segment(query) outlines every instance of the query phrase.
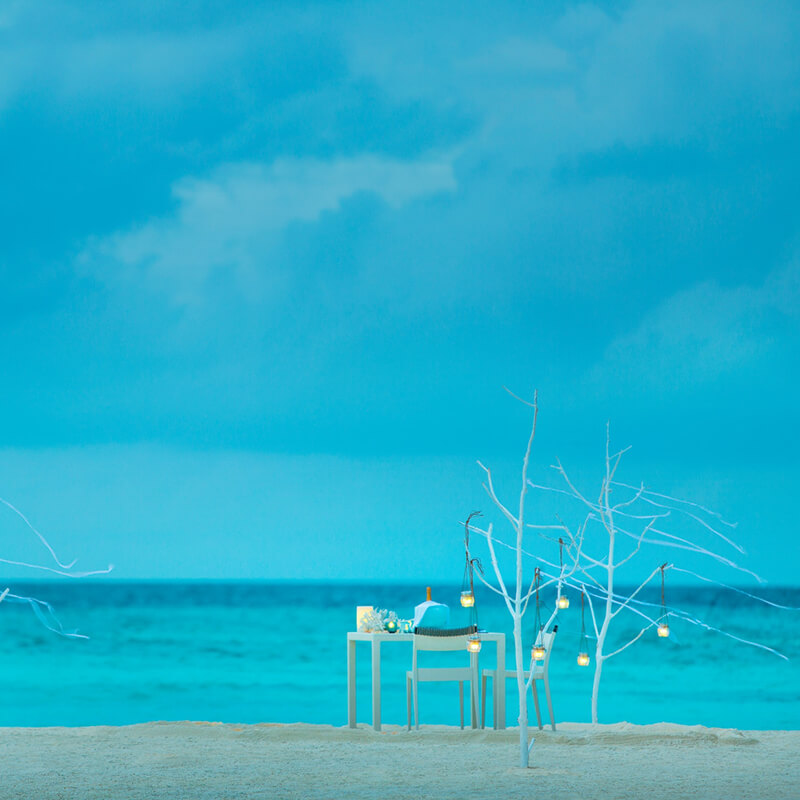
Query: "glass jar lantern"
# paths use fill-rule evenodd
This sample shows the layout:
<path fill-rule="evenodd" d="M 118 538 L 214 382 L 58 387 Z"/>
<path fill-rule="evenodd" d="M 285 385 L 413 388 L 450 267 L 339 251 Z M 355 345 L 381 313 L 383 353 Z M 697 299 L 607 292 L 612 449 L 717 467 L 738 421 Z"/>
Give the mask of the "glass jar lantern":
<path fill-rule="evenodd" d="M 474 635 L 467 638 L 467 650 L 471 653 L 476 654 L 480 652 L 481 648 L 481 641 L 479 636 Z"/>

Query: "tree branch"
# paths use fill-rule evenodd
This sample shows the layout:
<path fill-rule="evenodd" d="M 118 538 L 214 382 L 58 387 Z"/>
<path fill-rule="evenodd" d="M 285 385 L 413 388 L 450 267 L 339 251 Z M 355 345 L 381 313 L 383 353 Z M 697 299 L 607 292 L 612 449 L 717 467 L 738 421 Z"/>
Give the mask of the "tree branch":
<path fill-rule="evenodd" d="M 616 650 L 608 654 L 603 655 L 606 660 L 620 653 L 636 642 L 650 627 L 651 629 L 653 622 L 651 624 L 643 628 L 634 638 L 624 645 Z"/>
<path fill-rule="evenodd" d="M 591 593 L 587 592 L 584 585 L 582 588 L 587 599 L 590 610 L 590 614 L 596 638 L 599 637 L 599 631 L 591 597 Z"/>
<path fill-rule="evenodd" d="M 516 528 L 518 524 L 517 520 L 505 506 L 500 502 L 495 493 L 492 481 L 491 471 L 478 460 L 478 465 L 487 473 L 487 483 L 483 483 L 483 488 L 489 495 L 493 502 L 507 518 L 512 525 Z"/>
<path fill-rule="evenodd" d="M 612 612 L 611 616 L 614 617 L 630 604 L 630 603 L 639 593 L 652 579 L 662 569 L 662 565 L 658 565 L 650 574 L 634 591 L 631 595 Z M 669 565 L 666 565 L 665 569 L 669 569 Z"/>
<path fill-rule="evenodd" d="M 510 596 L 508 592 L 500 570 L 493 542 L 492 535 L 493 527 L 490 522 L 486 536 L 492 564 L 502 592 L 502 595 L 509 611 L 513 616 L 515 612 L 511 605 Z"/>
<path fill-rule="evenodd" d="M 629 561 L 640 551 L 642 543 L 646 534 L 652 527 L 655 523 L 655 519 L 652 519 L 639 535 L 636 547 L 630 554 L 617 563 L 616 567 L 620 567 Z"/>

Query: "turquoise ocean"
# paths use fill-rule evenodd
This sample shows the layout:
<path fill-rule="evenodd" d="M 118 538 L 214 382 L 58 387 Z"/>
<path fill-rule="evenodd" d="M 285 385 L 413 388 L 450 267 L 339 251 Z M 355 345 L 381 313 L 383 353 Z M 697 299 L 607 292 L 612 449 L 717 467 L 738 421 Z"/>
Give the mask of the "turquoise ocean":
<path fill-rule="evenodd" d="M 45 629 L 26 604 L 0 603 L 0 726 L 120 725 L 158 720 L 203 720 L 246 723 L 295 722 L 346 724 L 346 632 L 355 628 L 356 605 L 375 605 L 408 617 L 425 596 L 425 586 L 232 582 L 7 582 L 12 592 L 49 601 L 65 630 L 78 630 L 89 639 L 64 638 Z M 670 639 L 658 639 L 653 631 L 605 665 L 600 697 L 600 722 L 670 722 L 754 729 L 799 729 L 800 721 L 800 612 L 783 611 L 759 604 L 727 589 L 671 588 L 669 603 L 737 636 L 757 640 L 784 653 L 789 661 L 695 626 L 673 622 Z M 569 608 L 560 612 L 551 665 L 552 692 L 557 721 L 589 721 L 592 669 L 576 665 L 580 630 L 580 603 L 574 595 Z M 383 723 L 406 723 L 404 671 L 410 668 L 411 646 L 400 642 L 383 646 Z M 457 689 L 446 684 L 420 688 L 421 722 L 458 724 Z M 513 666 L 510 617 L 494 595 L 478 593 L 480 627 L 507 632 L 508 665 Z M 359 722 L 370 722 L 370 647 L 360 644 L 357 658 Z M 466 621 L 458 604 L 459 587 L 433 586 L 433 598 L 453 607 L 453 624 Z M 761 589 L 770 601 L 800 607 L 800 589 Z M 619 617 L 618 642 L 637 631 L 636 618 Z M 516 688 L 508 682 L 508 724 L 515 724 Z M 491 645 L 481 653 L 482 666 L 495 666 Z M 527 638 L 533 637 L 533 605 L 525 617 Z M 542 616 L 548 618 L 553 597 L 542 597 Z"/>

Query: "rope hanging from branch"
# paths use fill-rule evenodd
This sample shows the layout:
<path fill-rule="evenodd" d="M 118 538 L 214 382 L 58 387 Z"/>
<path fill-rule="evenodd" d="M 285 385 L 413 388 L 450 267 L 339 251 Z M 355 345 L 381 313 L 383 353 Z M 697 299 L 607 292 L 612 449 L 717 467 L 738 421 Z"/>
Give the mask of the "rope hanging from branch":
<path fill-rule="evenodd" d="M 559 537 L 558 541 L 559 545 L 559 575 L 556 605 L 558 610 L 563 610 L 569 608 L 569 598 L 562 593 L 562 581 L 564 573 L 563 552 L 564 545 L 563 538 Z"/>
<path fill-rule="evenodd" d="M 473 511 L 468 517 L 465 523 L 465 563 L 460 600 L 461 605 L 469 610 L 470 618 L 470 627 L 474 632 L 469 638 L 467 648 L 472 653 L 478 653 L 482 647 L 479 633 L 477 609 L 474 590 L 474 571 L 476 567 L 483 575 L 483 570 L 479 559 L 471 557 L 470 548 L 470 522 L 474 516 L 482 516 L 481 511 Z"/>
<path fill-rule="evenodd" d="M 483 569 L 479 559 L 471 557 L 470 548 L 470 522 L 473 517 L 482 516 L 481 511 L 473 511 L 466 520 L 465 525 L 465 561 L 464 574 L 462 582 L 461 601 L 461 605 L 466 608 L 474 608 L 475 604 L 474 585 L 474 569 L 477 568 L 483 575 Z"/>
<path fill-rule="evenodd" d="M 543 635 L 543 626 L 541 621 L 540 602 L 540 590 L 541 574 L 539 568 L 537 567 L 534 574 L 535 594 L 535 623 L 534 644 L 532 650 L 532 659 L 539 662 L 545 658 L 546 650 L 544 646 Z"/>
<path fill-rule="evenodd" d="M 577 664 L 580 666 L 588 666 L 590 660 L 588 650 L 588 639 L 585 627 L 585 592 L 581 590 L 581 630 L 579 642 L 579 650 L 577 658 Z"/>
<path fill-rule="evenodd" d="M 661 615 L 657 629 L 657 633 L 659 637 L 664 638 L 668 637 L 670 632 L 667 607 L 665 601 L 665 571 L 668 566 L 666 562 L 660 566 L 661 576 Z"/>

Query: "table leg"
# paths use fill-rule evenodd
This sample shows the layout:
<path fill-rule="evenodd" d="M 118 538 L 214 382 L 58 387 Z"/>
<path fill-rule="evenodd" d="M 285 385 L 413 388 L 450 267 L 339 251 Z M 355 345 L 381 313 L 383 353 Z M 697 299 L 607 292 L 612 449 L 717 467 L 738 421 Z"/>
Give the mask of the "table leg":
<path fill-rule="evenodd" d="M 347 646 L 347 688 L 348 710 L 348 726 L 352 728 L 357 728 L 356 686 L 356 641 L 348 639 Z"/>
<path fill-rule="evenodd" d="M 498 677 L 495 681 L 494 693 L 496 700 L 497 730 L 504 730 L 506 727 L 506 691 L 505 668 L 505 636 L 501 636 L 497 642 L 497 673 Z"/>
<path fill-rule="evenodd" d="M 376 731 L 381 731 L 381 698 L 380 675 L 380 641 L 373 639 L 372 644 L 372 708 L 373 726 Z"/>

